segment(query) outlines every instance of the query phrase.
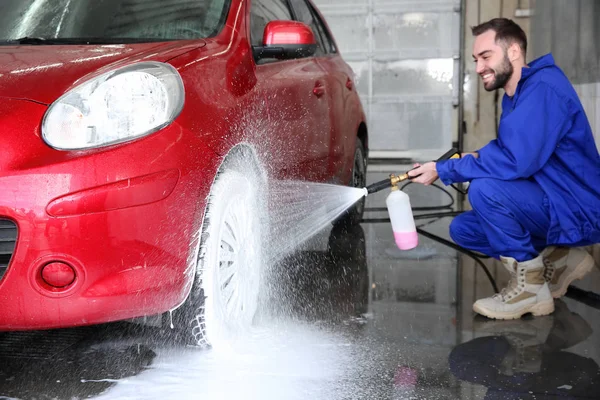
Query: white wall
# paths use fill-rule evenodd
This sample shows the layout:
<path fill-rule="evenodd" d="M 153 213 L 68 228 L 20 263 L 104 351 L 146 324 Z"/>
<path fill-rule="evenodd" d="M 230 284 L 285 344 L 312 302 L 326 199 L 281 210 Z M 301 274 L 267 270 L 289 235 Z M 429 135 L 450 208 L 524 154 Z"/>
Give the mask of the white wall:
<path fill-rule="evenodd" d="M 342 55 L 354 70 L 361 99 L 367 114 L 372 158 L 404 157 L 422 159 L 429 159 L 446 151 L 455 139 L 457 123 L 455 118 L 458 101 L 458 66 L 460 17 L 459 0 L 315 0 L 316 4 L 325 16 L 339 46 Z"/>

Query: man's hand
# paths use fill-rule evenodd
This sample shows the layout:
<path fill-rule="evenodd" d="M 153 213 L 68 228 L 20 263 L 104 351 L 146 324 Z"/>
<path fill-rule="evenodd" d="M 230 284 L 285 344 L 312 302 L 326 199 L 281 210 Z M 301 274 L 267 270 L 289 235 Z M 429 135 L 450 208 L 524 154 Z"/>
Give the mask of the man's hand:
<path fill-rule="evenodd" d="M 415 169 L 408 172 L 409 177 L 410 177 L 412 182 L 421 183 L 425 185 L 429 185 L 436 181 L 439 177 L 436 168 L 436 162 L 428 162 L 422 165 L 420 164 L 414 164 Z"/>

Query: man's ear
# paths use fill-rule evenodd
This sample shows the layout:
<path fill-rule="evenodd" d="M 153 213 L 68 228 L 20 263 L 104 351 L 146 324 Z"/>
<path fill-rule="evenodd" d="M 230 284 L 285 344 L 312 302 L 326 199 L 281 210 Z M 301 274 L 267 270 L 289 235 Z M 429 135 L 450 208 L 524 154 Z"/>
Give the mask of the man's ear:
<path fill-rule="evenodd" d="M 509 46 L 508 51 L 508 56 L 510 61 L 512 62 L 516 60 L 520 57 L 521 53 L 521 49 L 519 45 L 515 42 L 514 42 Z"/>

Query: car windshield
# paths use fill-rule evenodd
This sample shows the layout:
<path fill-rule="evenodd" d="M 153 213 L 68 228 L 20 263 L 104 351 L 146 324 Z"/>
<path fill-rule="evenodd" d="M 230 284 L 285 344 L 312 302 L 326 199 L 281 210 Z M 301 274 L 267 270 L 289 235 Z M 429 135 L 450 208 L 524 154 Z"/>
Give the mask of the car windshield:
<path fill-rule="evenodd" d="M 229 0 L 0 0 L 0 42 L 5 44 L 14 42 L 22 44 L 48 44 L 63 43 L 70 44 L 92 42 L 120 43 L 205 38 L 216 35 L 224 24 L 229 6 Z"/>

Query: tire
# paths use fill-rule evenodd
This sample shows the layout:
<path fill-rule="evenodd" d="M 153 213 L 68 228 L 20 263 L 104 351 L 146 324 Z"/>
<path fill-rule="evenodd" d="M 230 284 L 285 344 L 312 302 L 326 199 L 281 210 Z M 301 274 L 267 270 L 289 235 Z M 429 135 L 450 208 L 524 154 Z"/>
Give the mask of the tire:
<path fill-rule="evenodd" d="M 368 300 L 370 287 L 366 247 L 366 237 L 362 225 L 354 225 L 352 226 L 337 226 L 332 229 L 329 236 L 327 249 L 329 257 L 333 266 L 333 272 L 338 276 L 344 276 L 344 279 L 349 285 L 350 290 L 345 298 L 348 300 L 352 299 L 352 311 L 356 317 L 368 312 Z M 342 269 L 343 274 L 339 275 Z"/>
<path fill-rule="evenodd" d="M 355 261 L 358 263 L 364 261 L 366 264 L 366 240 L 363 228 L 359 224 L 351 226 L 341 226 L 343 225 L 334 226 L 329 235 L 327 247 L 327 250 L 332 259 L 346 261 L 350 260 Z"/>
<path fill-rule="evenodd" d="M 216 176 L 211 190 L 203 223 L 193 285 L 186 301 L 176 312 L 176 334 L 187 344 L 202 347 L 209 347 L 220 341 L 232 338 L 247 330 L 251 324 L 258 307 L 263 257 L 262 253 L 263 243 L 261 216 L 264 210 L 258 177 L 247 170 L 242 174 L 241 168 L 226 168 Z"/>
<path fill-rule="evenodd" d="M 364 145 L 360 139 L 356 137 L 356 142 L 352 170 L 352 174 L 349 186 L 360 188 L 366 187 L 366 178 L 367 160 Z M 351 226 L 359 224 L 363 217 L 366 199 L 363 197 L 346 211 L 334 222 L 334 226 Z"/>

